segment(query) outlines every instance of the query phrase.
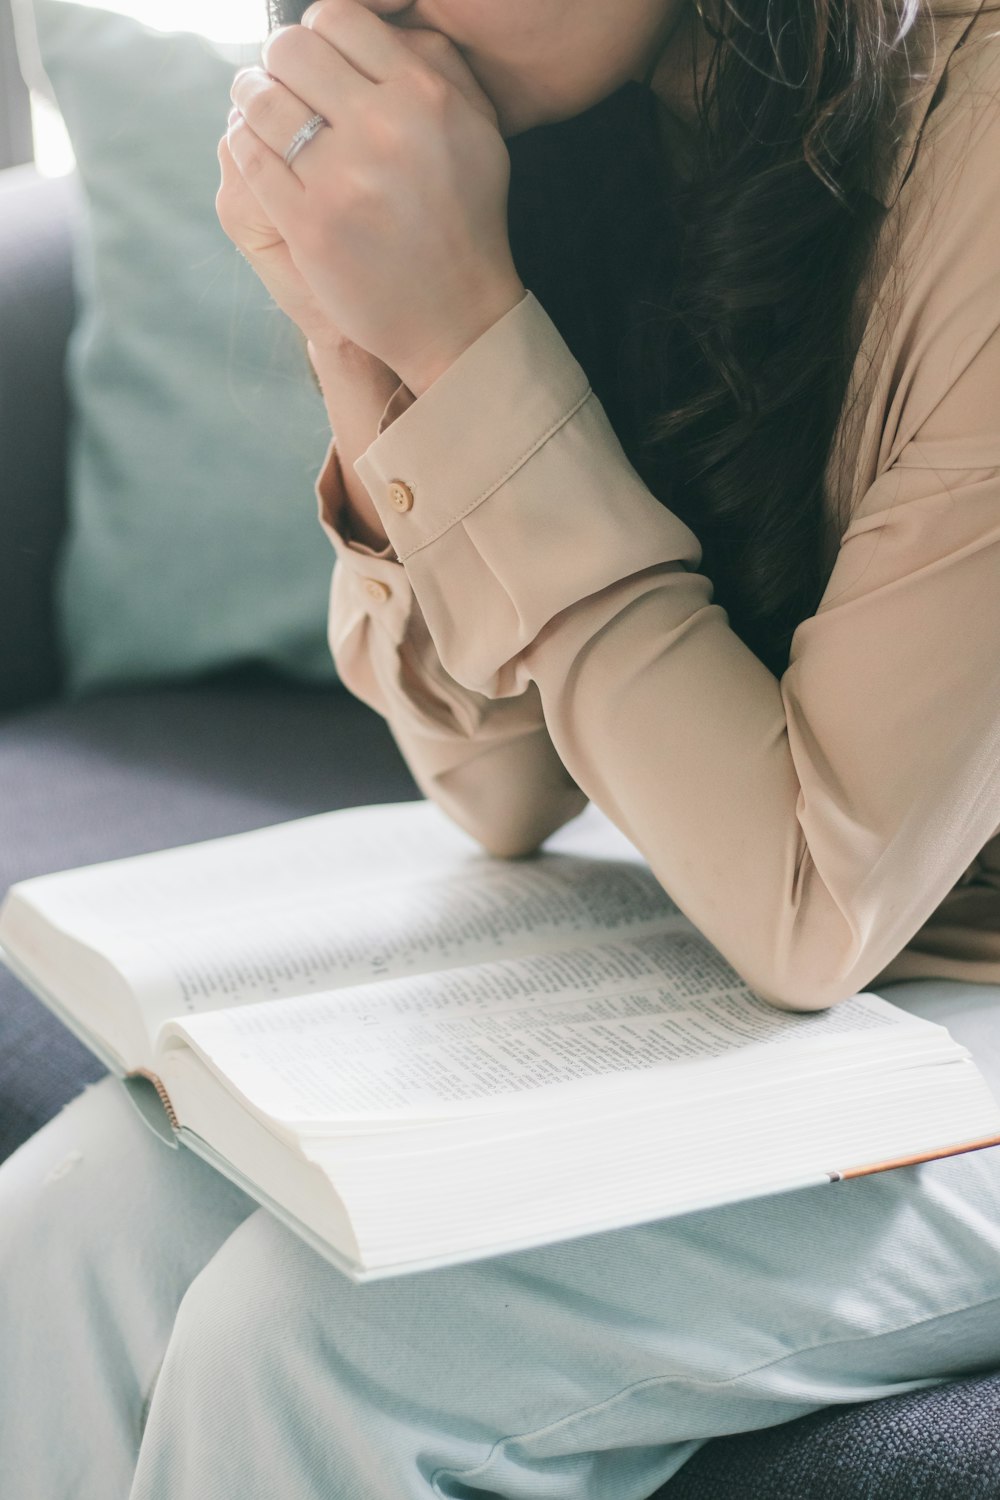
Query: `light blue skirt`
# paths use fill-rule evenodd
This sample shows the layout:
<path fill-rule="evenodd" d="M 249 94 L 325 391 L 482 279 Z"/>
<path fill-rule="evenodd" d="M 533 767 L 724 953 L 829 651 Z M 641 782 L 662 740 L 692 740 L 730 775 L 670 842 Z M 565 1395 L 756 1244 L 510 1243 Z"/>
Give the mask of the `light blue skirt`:
<path fill-rule="evenodd" d="M 10 1500 L 421 1500 L 433 1496 L 550 1500 L 644 1500 L 713 1435 L 770 1426 L 826 1405 L 883 1397 L 1000 1364 L 1000 1148 L 449 1269 L 357 1287 L 190 1152 L 169 1150 L 139 1121 L 119 1085 L 109 1077 L 83 1093 L 0 1167 L 0 1495 Z M 950 1027 L 1000 1095 L 1000 987 L 922 980 L 885 988 L 893 1002 Z"/>

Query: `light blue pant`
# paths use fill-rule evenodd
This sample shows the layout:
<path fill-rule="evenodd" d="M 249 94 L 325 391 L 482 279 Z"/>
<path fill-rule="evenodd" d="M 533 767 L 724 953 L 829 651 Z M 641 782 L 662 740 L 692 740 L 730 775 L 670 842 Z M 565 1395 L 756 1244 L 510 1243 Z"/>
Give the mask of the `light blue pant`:
<path fill-rule="evenodd" d="M 166 1149 L 140 1122 L 114 1079 L 86 1090 L 0 1168 L 0 1491 L 5 1500 L 412 1500 L 432 1496 L 551 1500 L 644 1500 L 711 1435 L 770 1426 L 822 1406 L 890 1395 L 1000 1364 L 1000 1149 L 450 1269 L 356 1287 L 191 1153 Z M 950 1026 L 1000 1093 L 1000 987 L 925 981 L 885 988 L 888 998 Z"/>

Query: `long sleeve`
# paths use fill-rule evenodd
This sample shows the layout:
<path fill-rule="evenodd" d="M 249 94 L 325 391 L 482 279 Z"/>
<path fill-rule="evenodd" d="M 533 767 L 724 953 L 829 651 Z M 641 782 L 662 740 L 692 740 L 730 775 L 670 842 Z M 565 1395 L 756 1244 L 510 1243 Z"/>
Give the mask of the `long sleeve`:
<path fill-rule="evenodd" d="M 404 732 L 427 734 L 435 721 L 483 726 L 481 699 L 537 717 L 539 702 L 550 739 L 573 781 L 629 836 L 678 905 L 758 993 L 779 1006 L 821 1008 L 861 990 L 891 962 L 948 894 L 1000 825 L 1000 190 L 1000 114 L 983 110 L 953 163 L 937 162 L 948 190 L 931 215 L 913 217 L 903 254 L 920 250 L 884 361 L 871 480 L 857 496 L 821 605 L 795 632 L 788 670 L 777 680 L 734 633 L 699 566 L 702 551 L 693 532 L 649 493 L 629 463 L 582 369 L 531 291 L 386 427 L 354 467 L 370 491 L 409 584 L 390 629 L 399 634 L 416 598 L 426 639 L 412 638 L 422 677 L 436 692 Z M 403 709 L 394 657 L 371 650 L 365 688 Z M 408 485 L 414 504 L 402 514 L 389 501 L 392 485 Z M 350 625 L 347 599 L 336 612 L 343 656 Z M 543 800 L 536 799 L 537 828 L 522 829 L 529 845 L 544 831 Z"/>
<path fill-rule="evenodd" d="M 328 642 L 342 682 L 357 696 L 385 718 L 420 789 L 490 851 L 501 856 L 527 852 L 583 809 L 587 800 L 566 771 L 546 729 L 538 689 L 530 682 L 518 696 L 495 701 L 456 682 L 443 667 L 403 567 L 389 546 L 379 553 L 350 538 L 344 522 L 345 489 L 335 437 L 331 442 L 316 485 L 319 520 L 336 552 L 328 621 Z M 394 411 L 414 397 L 401 385 L 379 423 L 380 433 Z"/>

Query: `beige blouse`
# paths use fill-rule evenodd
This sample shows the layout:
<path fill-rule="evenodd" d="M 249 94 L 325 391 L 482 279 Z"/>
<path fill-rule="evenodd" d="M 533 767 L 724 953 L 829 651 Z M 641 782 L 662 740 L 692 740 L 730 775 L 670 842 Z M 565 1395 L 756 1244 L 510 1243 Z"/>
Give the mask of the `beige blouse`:
<path fill-rule="evenodd" d="M 899 300 L 883 319 L 884 271 L 870 276 L 854 378 L 864 398 L 829 491 L 846 487 L 828 583 L 817 613 L 797 626 L 787 670 L 778 681 L 734 632 L 702 572 L 699 539 L 639 481 L 581 367 L 531 291 L 417 399 L 401 384 L 386 407 L 375 440 L 355 464 L 393 544 L 380 554 L 349 540 L 340 523 L 344 495 L 335 439 L 316 485 L 320 520 L 336 552 L 329 622 L 330 647 L 346 687 L 386 717 L 421 789 L 488 849 L 504 856 L 530 851 L 593 799 L 636 845 L 675 902 L 760 995 L 781 1007 L 820 1008 L 886 981 L 931 975 L 1000 983 L 1000 14 L 958 18 L 940 7 L 918 36 L 924 59 L 870 189 L 887 211 L 878 243 L 899 226 L 893 264 L 905 267 Z"/>

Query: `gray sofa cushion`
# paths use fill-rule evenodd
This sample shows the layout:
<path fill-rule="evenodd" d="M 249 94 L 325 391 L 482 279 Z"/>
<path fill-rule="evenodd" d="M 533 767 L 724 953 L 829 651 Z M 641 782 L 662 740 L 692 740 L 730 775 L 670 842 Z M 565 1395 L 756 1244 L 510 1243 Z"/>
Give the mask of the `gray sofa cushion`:
<path fill-rule="evenodd" d="M 70 260 L 71 214 L 77 201 L 74 185 L 67 179 L 42 179 L 28 166 L 0 173 L 0 523 L 0 704 L 11 707 L 44 698 L 56 690 L 61 678 L 51 601 L 52 583 L 65 516 L 65 430 L 69 410 L 61 367 L 74 310 Z"/>
<path fill-rule="evenodd" d="M 765 1431 L 715 1439 L 704 1446 L 660 1493 L 662 1500 L 871 1500 L 996 1500 L 1000 1495 L 1000 1374 L 948 1382 L 932 1389 L 846 1407 L 829 1408 Z"/>
<path fill-rule="evenodd" d="M 342 690 L 310 690 L 286 686 L 261 674 L 244 673 L 189 688 L 103 696 L 69 706 L 61 702 L 7 716 L 0 727 L 0 889 L 31 875 L 209 838 L 348 805 L 411 799 L 419 794 L 383 720 Z M 0 1160 L 104 1070 L 62 1025 L 0 966 Z"/>

